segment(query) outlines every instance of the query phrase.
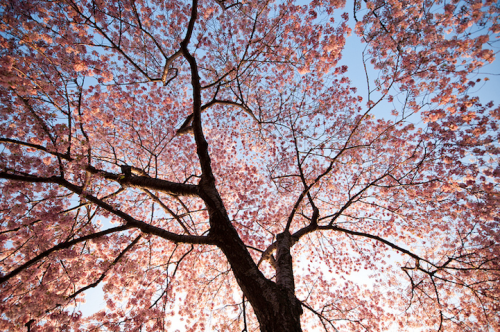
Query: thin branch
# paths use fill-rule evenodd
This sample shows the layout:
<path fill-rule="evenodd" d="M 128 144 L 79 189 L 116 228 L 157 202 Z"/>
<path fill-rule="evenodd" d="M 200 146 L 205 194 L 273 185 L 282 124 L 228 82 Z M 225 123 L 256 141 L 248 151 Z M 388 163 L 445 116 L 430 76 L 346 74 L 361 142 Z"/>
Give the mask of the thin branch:
<path fill-rule="evenodd" d="M 187 234 L 191 234 L 187 227 L 186 226 L 177 214 L 174 212 L 160 200 L 158 196 L 154 195 L 153 193 L 146 189 L 142 190 L 154 201 L 160 205 L 160 207 L 176 219 L 179 224 L 184 230 Z"/>
<path fill-rule="evenodd" d="M 72 159 L 68 153 L 64 154 L 57 152 L 48 150 L 47 148 L 41 145 L 25 142 L 13 139 L 6 138 L 0 137 L 0 142 L 6 143 L 10 143 L 18 145 L 26 146 L 27 147 L 36 149 L 48 153 L 66 160 L 72 160 Z"/>
<path fill-rule="evenodd" d="M 64 249 L 66 249 L 78 243 L 110 234 L 117 232 L 123 231 L 132 228 L 128 225 L 123 225 L 116 227 L 112 228 L 99 232 L 80 237 L 80 238 L 65 242 L 57 245 L 47 250 L 26 262 L 10 272 L 0 277 L 0 284 L 5 282 L 14 277 L 34 264 L 47 257 L 52 253 Z"/>
<path fill-rule="evenodd" d="M 331 230 L 341 232 L 348 234 L 353 235 L 369 238 L 383 243 L 390 247 L 411 257 L 418 261 L 422 261 L 427 263 L 433 266 L 435 266 L 434 264 L 427 260 L 401 247 L 385 239 L 375 235 L 354 231 L 343 228 L 333 225 L 326 226 L 318 226 L 318 230 Z"/>
<path fill-rule="evenodd" d="M 86 286 L 81 288 L 77 291 L 71 295 L 66 298 L 68 300 L 72 299 L 79 295 L 81 293 L 91 288 L 95 287 L 104 279 L 106 275 L 113 266 L 117 264 L 120 260 L 134 245 L 138 243 L 142 236 L 142 234 L 140 234 L 122 251 L 120 253 L 114 260 L 106 269 L 96 281 Z"/>

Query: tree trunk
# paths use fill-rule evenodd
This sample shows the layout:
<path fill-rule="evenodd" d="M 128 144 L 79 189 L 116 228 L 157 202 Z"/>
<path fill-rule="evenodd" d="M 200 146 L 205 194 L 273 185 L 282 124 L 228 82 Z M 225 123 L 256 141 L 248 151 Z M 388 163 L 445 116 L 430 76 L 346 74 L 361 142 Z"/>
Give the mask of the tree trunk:
<path fill-rule="evenodd" d="M 254 305 L 253 307 L 259 321 L 261 332 L 302 332 L 300 321 L 300 317 L 302 313 L 301 303 L 296 299 L 295 295 L 274 284 L 274 291 L 272 295 L 272 310 L 268 311 L 264 311 L 258 310 Z"/>
<path fill-rule="evenodd" d="M 258 268 L 230 220 L 214 184 L 208 185 L 200 181 L 200 195 L 207 204 L 211 227 L 209 236 L 216 241 L 217 245 L 223 252 L 231 265 L 232 271 L 244 295 L 250 302 L 260 324 L 261 332 L 301 332 L 300 317 L 303 311 L 299 300 L 295 297 L 294 290 L 292 259 L 290 254 L 291 240 L 291 234 L 287 232 L 278 235 L 277 272 L 277 283 L 266 278 Z"/>
<path fill-rule="evenodd" d="M 277 262 L 277 283 L 267 279 L 259 270 L 251 258 L 247 251 L 237 251 L 235 246 L 231 245 L 232 249 L 223 250 L 231 265 L 234 274 L 240 287 L 252 306 L 260 324 L 261 332 L 301 332 L 300 316 L 303 313 L 300 301 L 295 297 L 294 290 L 292 263 L 290 252 L 290 247 L 285 245 L 287 242 L 283 243 L 278 238 L 278 248 L 282 245 L 281 250 L 278 249 Z M 241 241 L 239 237 L 232 237 L 235 243 Z M 228 247 L 231 241 L 227 241 L 223 247 Z M 244 259 L 240 255 L 245 253 L 248 259 Z M 290 242 L 290 234 L 288 234 L 288 244 Z"/>
<path fill-rule="evenodd" d="M 281 271 L 277 267 L 277 276 L 284 274 L 286 278 L 277 277 L 278 283 L 269 280 L 260 272 L 247 251 L 237 250 L 237 242 L 241 241 L 239 237 L 231 237 L 233 240 L 226 241 L 225 244 L 220 246 L 231 264 L 232 270 L 241 289 L 253 308 L 260 325 L 261 332 L 301 332 L 300 316 L 303 313 L 301 303 L 295 296 L 294 289 L 289 287 L 293 282 L 293 274 L 291 262 L 291 258 L 288 246 L 288 259 L 286 253 L 283 255 L 278 254 L 277 266 L 287 267 L 287 271 Z M 280 257 L 285 257 L 285 260 L 289 260 L 289 264 L 280 264 Z"/>
<path fill-rule="evenodd" d="M 290 232 L 286 231 L 277 235 L 276 275 L 276 284 L 274 284 L 276 301 L 275 299 L 274 317 L 270 317 L 271 321 L 266 322 L 266 326 L 272 327 L 269 330 L 265 329 L 261 322 L 261 331 L 301 331 L 300 321 L 300 317 L 302 313 L 302 309 L 301 304 L 295 296 L 294 292 L 295 286 L 294 281 L 292 259 L 290 249 L 292 244 Z"/>

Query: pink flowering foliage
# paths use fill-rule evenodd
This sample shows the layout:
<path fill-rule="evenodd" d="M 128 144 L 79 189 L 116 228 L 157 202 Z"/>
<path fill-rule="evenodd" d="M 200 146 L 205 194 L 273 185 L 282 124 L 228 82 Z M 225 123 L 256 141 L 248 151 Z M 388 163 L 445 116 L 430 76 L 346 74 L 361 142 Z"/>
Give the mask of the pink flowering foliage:
<path fill-rule="evenodd" d="M 319 331 L 500 331 L 500 165 L 500 108 L 471 94 L 476 83 L 470 76 L 495 59 L 494 46 L 500 32 L 500 9 L 496 1 L 360 0 L 315 0 L 307 2 L 260 0 L 60 0 L 5 0 L 0 5 L 0 246 L 0 331 L 168 331 L 178 316 L 187 331 Z M 340 61 L 346 40 L 352 31 L 363 40 L 369 97 L 357 95 Z M 102 285 L 106 307 L 84 318 L 78 307 L 87 290 Z M 391 117 L 377 116 L 377 108 L 394 105 Z"/>

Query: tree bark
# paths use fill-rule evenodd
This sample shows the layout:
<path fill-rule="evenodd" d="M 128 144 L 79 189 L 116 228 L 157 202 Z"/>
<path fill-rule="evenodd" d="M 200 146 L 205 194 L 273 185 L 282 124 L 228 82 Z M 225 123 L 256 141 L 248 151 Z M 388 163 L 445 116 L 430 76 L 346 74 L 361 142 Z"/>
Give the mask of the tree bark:
<path fill-rule="evenodd" d="M 293 282 L 293 275 L 291 263 L 290 246 L 283 251 L 284 262 L 283 267 L 290 270 L 284 273 L 287 277 L 286 286 L 278 285 L 264 276 L 252 258 L 245 245 L 231 222 L 215 184 L 215 179 L 211 165 L 211 160 L 208 149 L 208 144 L 203 133 L 201 118 L 202 104 L 200 79 L 196 59 L 189 51 L 188 46 L 197 16 L 197 0 L 193 0 L 191 11 L 191 16 L 185 38 L 181 43 L 181 51 L 191 68 L 191 81 L 193 89 L 193 108 L 192 127 L 202 174 L 196 192 L 206 205 L 209 215 L 210 230 L 208 237 L 222 250 L 231 266 L 234 275 L 243 293 L 252 306 L 259 322 L 262 332 L 301 332 L 300 319 L 302 312 L 301 304 L 294 295 L 293 284 L 290 290 L 290 274 Z"/>
<path fill-rule="evenodd" d="M 299 300 L 295 297 L 293 280 L 292 261 L 290 253 L 291 237 L 289 233 L 278 238 L 278 258 L 277 283 L 267 279 L 258 268 L 230 220 L 224 208 L 216 189 L 211 186 L 201 184 L 200 189 L 200 195 L 207 204 L 211 227 L 209 236 L 223 252 L 230 264 L 234 275 L 243 293 L 252 306 L 260 325 L 261 332 L 301 332 L 300 317 L 303 311 Z"/>

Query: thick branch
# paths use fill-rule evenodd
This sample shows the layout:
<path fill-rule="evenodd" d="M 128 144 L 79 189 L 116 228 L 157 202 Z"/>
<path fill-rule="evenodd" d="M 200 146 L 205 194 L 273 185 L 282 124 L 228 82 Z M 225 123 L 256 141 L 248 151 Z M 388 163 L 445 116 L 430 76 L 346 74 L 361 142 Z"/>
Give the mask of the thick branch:
<path fill-rule="evenodd" d="M 143 189 L 147 189 L 165 193 L 176 196 L 199 196 L 198 188 L 196 185 L 179 183 L 167 181 L 165 180 L 152 178 L 144 175 L 140 176 L 132 175 L 134 172 L 130 174 L 116 174 L 100 170 L 88 165 L 87 170 L 93 174 L 98 174 L 106 179 L 115 181 L 125 187 L 133 187 Z"/>
<path fill-rule="evenodd" d="M 193 117 L 192 124 L 194 136 L 197 148 L 197 152 L 199 159 L 202 172 L 202 181 L 207 181 L 213 184 L 215 181 L 211 166 L 211 159 L 208 152 L 208 144 L 203 133 L 201 121 L 201 107 L 202 103 L 201 98 L 201 86 L 197 63 L 195 57 L 190 53 L 188 48 L 197 16 L 197 0 L 193 0 L 191 12 L 191 16 L 185 38 L 181 43 L 181 50 L 184 57 L 189 63 L 191 71 L 191 82 L 193 89 Z"/>
<path fill-rule="evenodd" d="M 82 187 L 75 185 L 60 177 L 55 177 L 45 178 L 33 176 L 26 176 L 10 174 L 5 172 L 0 172 L 0 178 L 8 179 L 26 182 L 47 183 L 51 183 L 58 184 L 76 194 L 85 198 L 96 205 L 117 216 L 126 222 L 127 228 L 137 228 L 145 233 L 155 235 L 170 241 L 177 243 L 206 244 L 215 244 L 211 238 L 205 236 L 181 235 L 167 231 L 161 228 L 143 222 L 134 218 L 130 215 L 122 211 L 117 209 L 94 196 L 84 191 Z"/>
<path fill-rule="evenodd" d="M 114 214 L 124 220 L 129 226 L 140 229 L 143 232 L 149 234 L 156 235 L 165 239 L 176 243 L 207 244 L 214 244 L 212 240 L 205 236 L 181 235 L 167 231 L 163 229 L 146 223 L 136 219 L 120 210 L 116 209 L 110 205 L 89 194 L 84 192 L 80 187 L 74 185 L 63 179 L 61 179 L 58 183 L 73 192 L 78 194 L 100 207 Z"/>
<path fill-rule="evenodd" d="M 131 174 L 137 174 L 140 176 L 129 176 L 121 174 L 116 174 L 109 172 L 99 170 L 92 166 L 87 166 L 85 170 L 93 174 L 98 174 L 109 180 L 114 180 L 124 187 L 137 187 L 135 188 L 154 190 L 176 196 L 199 196 L 197 185 L 172 182 L 160 179 L 151 178 L 144 173 L 140 173 L 140 170 L 131 166 Z M 47 150 L 44 146 L 7 138 L 0 138 L 0 142 L 11 143 L 37 149 L 69 161 L 75 160 L 71 156 Z M 16 175 L 3 172 L 0 175 L 1 177 L 16 180 Z M 37 182 L 34 177 L 32 182 Z"/>

